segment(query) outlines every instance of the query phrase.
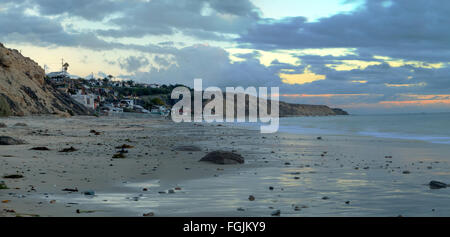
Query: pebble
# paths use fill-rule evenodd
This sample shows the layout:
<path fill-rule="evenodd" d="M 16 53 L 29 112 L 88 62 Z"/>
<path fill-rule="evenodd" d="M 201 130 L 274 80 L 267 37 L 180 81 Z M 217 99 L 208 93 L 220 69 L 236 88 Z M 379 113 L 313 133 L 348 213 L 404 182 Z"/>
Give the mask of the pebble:
<path fill-rule="evenodd" d="M 270 214 L 273 216 L 280 216 L 281 212 L 280 210 L 275 210 L 277 211 L 274 211 Z"/>

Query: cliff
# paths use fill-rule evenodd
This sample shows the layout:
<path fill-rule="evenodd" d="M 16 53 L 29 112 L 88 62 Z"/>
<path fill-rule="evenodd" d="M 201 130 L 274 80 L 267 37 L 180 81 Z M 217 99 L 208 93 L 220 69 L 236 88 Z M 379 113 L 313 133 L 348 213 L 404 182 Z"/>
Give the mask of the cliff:
<path fill-rule="evenodd" d="M 36 114 L 56 114 L 64 116 L 75 115 L 84 115 L 93 114 L 90 110 L 75 101 L 69 96 L 54 88 L 50 83 L 46 82 L 44 70 L 35 62 L 29 58 L 24 57 L 16 50 L 7 49 L 0 42 L 0 116 L 10 116 L 8 115 L 20 116 Z"/>
<path fill-rule="evenodd" d="M 344 115 L 348 115 L 347 111 L 337 108 L 331 108 L 325 105 L 294 104 L 280 101 L 279 104 L 279 117 L 300 116 L 329 116 Z M 256 102 L 260 99 L 247 95 L 245 97 L 245 107 L 243 108 L 237 102 L 237 97 L 238 96 L 234 95 L 234 113 L 236 117 L 238 108 L 241 109 L 245 109 L 245 116 L 249 116 L 249 106 L 253 108 L 258 108 L 258 103 Z M 226 115 L 226 103 L 233 103 L 232 97 L 228 98 L 224 92 L 223 96 L 227 99 L 224 99 L 223 110 L 224 115 Z M 270 104 L 271 106 L 271 100 L 267 100 L 268 108 L 268 113 L 271 113 Z M 212 100 L 203 100 L 203 107 L 211 101 Z M 192 101 L 192 107 L 195 101 Z M 251 102 L 250 97 L 252 97 L 252 101 Z M 193 112 L 193 106 L 192 109 Z"/>
<path fill-rule="evenodd" d="M 293 104 L 279 101 L 279 111 L 280 117 L 297 116 L 328 116 L 343 115 L 347 115 L 349 114 L 345 111 L 341 109 L 333 109 L 325 105 L 315 105 L 297 104 Z"/>

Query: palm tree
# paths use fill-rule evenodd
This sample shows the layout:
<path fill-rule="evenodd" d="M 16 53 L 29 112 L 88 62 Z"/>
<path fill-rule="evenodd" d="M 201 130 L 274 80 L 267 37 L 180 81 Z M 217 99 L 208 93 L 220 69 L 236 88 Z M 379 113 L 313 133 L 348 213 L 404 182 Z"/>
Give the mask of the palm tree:
<path fill-rule="evenodd" d="M 67 62 L 63 64 L 63 69 L 66 73 L 67 72 L 69 65 Z"/>

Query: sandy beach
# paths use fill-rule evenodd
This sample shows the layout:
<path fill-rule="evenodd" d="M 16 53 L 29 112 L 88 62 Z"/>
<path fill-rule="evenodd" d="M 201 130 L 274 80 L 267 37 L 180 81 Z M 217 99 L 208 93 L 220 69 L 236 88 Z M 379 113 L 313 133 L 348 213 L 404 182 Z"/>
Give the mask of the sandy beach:
<path fill-rule="evenodd" d="M 443 144 L 433 144 L 420 141 L 378 138 L 359 136 L 324 136 L 320 139 L 313 135 L 297 135 L 282 133 L 260 135 L 259 131 L 216 124 L 177 123 L 161 118 L 130 115 L 105 117 L 80 117 L 62 118 L 50 116 L 14 117 L 0 119 L 8 127 L 0 129 L 1 135 L 25 140 L 27 145 L 0 146 L 0 181 L 4 181 L 8 188 L 0 190 L 0 216 L 138 216 L 242 216 L 270 216 L 279 209 L 282 216 L 450 216 L 450 206 L 446 205 L 450 189 L 430 189 L 427 184 L 432 180 L 450 182 L 450 168 L 446 154 L 450 154 L 450 146 Z M 198 162 L 205 154 L 217 150 L 233 151 L 245 157 L 245 165 L 220 165 Z M 130 145 L 124 158 L 112 158 L 123 144 Z M 197 146 L 201 151 L 179 150 L 180 146 Z M 2 176 L 18 174 L 24 178 L 8 179 Z M 59 152 L 70 147 L 76 148 L 74 152 Z M 36 147 L 45 147 L 50 150 L 31 150 Z M 23 122 L 28 126 L 14 126 Z M 249 200 L 250 194 L 255 200 Z"/>

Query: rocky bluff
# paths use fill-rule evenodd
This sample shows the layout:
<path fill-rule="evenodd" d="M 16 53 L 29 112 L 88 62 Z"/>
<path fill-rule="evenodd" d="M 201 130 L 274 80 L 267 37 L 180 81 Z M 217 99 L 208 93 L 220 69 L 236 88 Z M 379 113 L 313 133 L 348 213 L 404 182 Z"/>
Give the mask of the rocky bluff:
<path fill-rule="evenodd" d="M 0 116 L 21 116 L 37 114 L 57 114 L 62 116 L 77 115 L 84 115 L 93 114 L 90 110 L 73 100 L 70 96 L 63 93 L 58 90 L 45 80 L 45 72 L 38 64 L 29 58 L 25 57 L 17 50 L 5 48 L 0 42 Z"/>

